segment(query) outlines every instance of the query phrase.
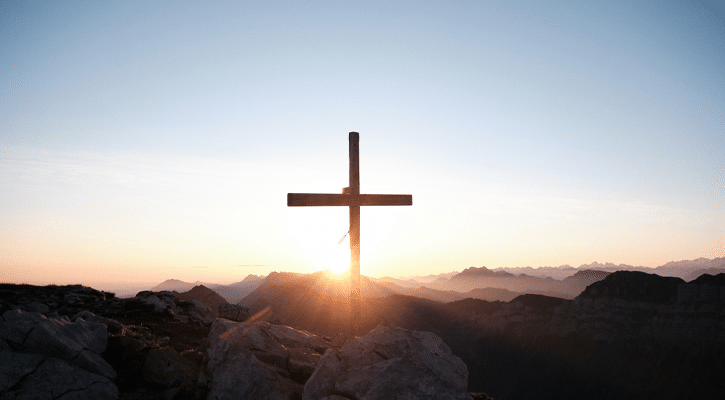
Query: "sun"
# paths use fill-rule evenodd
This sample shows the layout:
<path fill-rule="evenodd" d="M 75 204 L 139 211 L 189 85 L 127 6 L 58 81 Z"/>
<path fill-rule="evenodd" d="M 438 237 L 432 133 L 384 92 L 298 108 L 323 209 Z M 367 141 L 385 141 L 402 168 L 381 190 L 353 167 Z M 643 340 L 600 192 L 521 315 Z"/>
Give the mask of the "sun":
<path fill-rule="evenodd" d="M 327 269 L 332 273 L 338 275 L 342 275 L 346 274 L 349 269 L 349 265 L 339 264 L 333 266 Z"/>
<path fill-rule="evenodd" d="M 346 238 L 342 243 L 334 248 L 325 253 L 322 260 L 323 268 L 336 275 L 344 275 L 349 271 L 350 261 L 349 241 Z"/>

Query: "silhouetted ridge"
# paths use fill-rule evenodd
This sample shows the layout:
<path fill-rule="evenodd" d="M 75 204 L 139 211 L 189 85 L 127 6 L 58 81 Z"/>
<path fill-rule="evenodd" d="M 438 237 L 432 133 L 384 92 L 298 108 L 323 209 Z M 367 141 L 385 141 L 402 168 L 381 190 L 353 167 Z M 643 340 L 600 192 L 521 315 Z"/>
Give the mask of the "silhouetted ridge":
<path fill-rule="evenodd" d="M 525 294 L 517 297 L 510 301 L 510 303 L 520 303 L 526 307 L 530 307 L 536 310 L 543 310 L 560 306 L 565 300 L 560 298 L 536 294 Z"/>
<path fill-rule="evenodd" d="M 219 305 L 226 303 L 226 300 L 215 291 L 203 285 L 199 285 L 186 292 L 180 293 L 175 293 L 179 300 L 188 301 L 197 300 L 209 308 L 214 316 L 218 316 L 218 311 Z"/>
<path fill-rule="evenodd" d="M 706 284 L 716 286 L 725 286 L 725 273 L 720 273 L 716 275 L 703 274 L 690 283 L 701 284 Z"/>
<path fill-rule="evenodd" d="M 686 283 L 683 279 L 672 277 L 662 277 L 658 275 L 635 271 L 618 271 L 609 275 L 604 279 L 589 285 L 579 297 L 595 299 L 600 298 L 621 299 L 626 301 L 654 303 L 669 303 L 676 300 L 678 291 L 678 285 Z"/>
<path fill-rule="evenodd" d="M 571 276 L 564 278 L 561 282 L 567 283 L 572 281 L 585 282 L 589 284 L 602 280 L 611 274 L 611 272 L 604 271 L 598 270 L 587 269 L 585 270 L 580 270 Z"/>

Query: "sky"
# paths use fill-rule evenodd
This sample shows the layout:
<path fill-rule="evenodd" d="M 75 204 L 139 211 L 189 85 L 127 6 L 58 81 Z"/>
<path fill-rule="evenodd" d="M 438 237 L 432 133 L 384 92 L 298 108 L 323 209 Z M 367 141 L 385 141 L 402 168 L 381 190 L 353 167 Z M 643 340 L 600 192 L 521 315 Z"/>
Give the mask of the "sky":
<path fill-rule="evenodd" d="M 725 256 L 725 108 L 725 7 L 715 1 L 381 1 L 248 2 L 244 1 L 10 1 L 0 1 L 0 57 L 3 63 L 0 91 L 0 282 L 40 284 L 84 284 L 102 288 L 115 284 L 158 283 L 168 278 L 217 283 L 235 283 L 250 274 L 265 275 L 272 271 L 312 272 L 349 263 L 348 210 L 344 207 L 286 207 L 286 193 L 339 193 L 348 183 L 348 131 L 359 131 L 361 193 L 413 194 L 413 207 L 363 207 L 361 211 L 361 273 L 372 277 L 426 275 L 477 267 L 578 266 L 596 261 L 655 267 L 673 261 Z"/>

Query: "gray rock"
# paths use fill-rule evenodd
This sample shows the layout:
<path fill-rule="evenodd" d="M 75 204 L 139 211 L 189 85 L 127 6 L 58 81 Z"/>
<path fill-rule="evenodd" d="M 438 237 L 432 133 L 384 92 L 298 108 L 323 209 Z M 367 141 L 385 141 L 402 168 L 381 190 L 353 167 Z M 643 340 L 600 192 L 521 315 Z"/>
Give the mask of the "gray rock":
<path fill-rule="evenodd" d="M 209 389 L 209 399 L 287 399 L 301 396 L 304 382 L 314 370 L 322 352 L 329 347 L 329 343 L 314 335 L 287 327 L 277 326 L 261 321 L 251 323 L 235 322 L 220 318 L 214 321 L 209 336 L 209 344 L 199 378 L 198 385 Z"/>
<path fill-rule="evenodd" d="M 90 372 L 96 373 L 111 379 L 115 379 L 117 376 L 116 372 L 111 365 L 103 359 L 100 355 L 88 350 L 83 350 L 70 361 L 74 364 Z"/>
<path fill-rule="evenodd" d="M 192 362 L 174 350 L 173 348 L 168 347 L 161 349 L 154 349 L 150 351 L 146 359 L 142 372 L 142 376 L 145 381 L 162 385 L 168 388 L 181 387 L 187 387 L 193 385 L 197 379 L 199 374 L 199 368 Z"/>
<path fill-rule="evenodd" d="M 123 325 L 117 321 L 110 319 L 104 317 L 98 316 L 87 310 L 84 310 L 77 313 L 71 320 L 71 321 L 75 322 L 79 318 L 86 320 L 84 321 L 99 323 L 106 325 L 108 333 L 114 334 L 118 334 L 122 333 L 123 329 Z"/>
<path fill-rule="evenodd" d="M 13 353 L 9 351 L 0 351 L 0 393 L 4 393 L 9 389 L 15 385 L 24 377 L 36 369 L 45 357 L 37 354 L 27 354 Z"/>
<path fill-rule="evenodd" d="M 72 400 L 99 399 L 118 399 L 118 389 L 110 380 L 102 376 L 88 372 L 67 362 L 52 357 L 48 357 L 29 373 L 21 377 L 17 384 L 10 387 L 6 394 L 17 400 L 44 399 Z"/>
<path fill-rule="evenodd" d="M 90 372 L 102 375 L 112 380 L 116 377 L 115 371 L 99 354 L 106 350 L 107 340 L 106 326 L 99 323 L 86 321 L 79 317 L 73 324 L 66 318 L 47 318 L 41 314 L 37 313 L 14 310 L 6 312 L 3 316 L 4 320 L 0 326 L 0 336 L 12 343 L 17 351 L 24 353 L 32 353 L 49 356 L 68 361 Z"/>
<path fill-rule="evenodd" d="M 247 399 L 252 400 L 256 399 L 283 400 L 288 400 L 299 396 L 302 391 L 302 385 L 296 383 L 285 377 L 275 368 L 261 361 L 255 356 L 249 353 L 242 352 L 235 354 L 230 354 L 225 358 L 225 362 L 221 364 L 209 374 L 209 389 L 208 400 Z"/>
<path fill-rule="evenodd" d="M 147 304 L 151 305 L 155 307 L 155 311 L 160 312 L 166 310 L 167 306 L 167 304 L 160 299 L 155 295 L 152 294 L 147 297 L 142 298 L 141 301 Z"/>
<path fill-rule="evenodd" d="M 220 318 L 230 319 L 229 320 L 241 322 L 246 321 L 249 317 L 249 309 L 245 306 L 226 303 L 218 305 L 218 313 Z"/>
<path fill-rule="evenodd" d="M 46 314 L 50 311 L 48 305 L 35 301 L 25 306 L 25 307 L 27 311 L 36 312 L 44 314 Z"/>
<path fill-rule="evenodd" d="M 334 395 L 360 400 L 385 399 L 472 399 L 467 390 L 468 371 L 465 363 L 453 354 L 445 343 L 433 332 L 411 331 L 392 326 L 381 325 L 367 335 L 348 342 L 340 351 L 328 350 L 321 359 L 317 368 L 305 385 L 302 399 L 315 400 Z"/>
<path fill-rule="evenodd" d="M 28 335 L 39 322 L 46 320 L 46 317 L 38 313 L 28 312 L 15 309 L 15 310 L 6 311 L 3 315 L 3 321 L 0 325 L 0 336 L 11 345 L 20 346 L 25 342 Z"/>
<path fill-rule="evenodd" d="M 42 354 L 57 356 L 62 359 L 72 358 L 85 349 L 99 354 L 106 350 L 107 336 L 106 326 L 102 324 L 78 319 L 73 324 L 61 319 L 50 318 L 39 322 L 26 338 L 25 347 L 29 352 L 38 352 Z"/>

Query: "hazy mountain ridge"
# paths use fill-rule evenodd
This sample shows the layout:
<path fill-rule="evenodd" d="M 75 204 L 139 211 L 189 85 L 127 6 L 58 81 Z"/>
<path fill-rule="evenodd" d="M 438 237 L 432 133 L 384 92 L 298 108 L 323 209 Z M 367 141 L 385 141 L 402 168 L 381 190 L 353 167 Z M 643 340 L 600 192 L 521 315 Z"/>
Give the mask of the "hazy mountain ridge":
<path fill-rule="evenodd" d="M 689 282 L 705 273 L 716 274 L 725 271 L 725 258 L 701 259 L 670 262 L 657 268 L 635 267 L 623 264 L 617 265 L 610 263 L 601 264 L 596 262 L 575 268 L 567 266 L 553 267 L 505 269 L 501 268 L 494 269 L 470 267 L 459 273 L 455 272 L 402 279 L 390 277 L 376 278 L 364 277 L 366 288 L 363 293 L 363 297 L 379 297 L 395 293 L 445 302 L 456 301 L 467 298 L 508 301 L 521 294 L 530 293 L 570 299 L 576 298 L 589 284 L 602 279 L 616 270 L 627 270 L 651 273 L 656 269 L 664 272 L 663 276 L 678 276 Z M 234 304 L 241 301 L 264 283 L 267 277 L 250 274 L 241 281 L 229 285 L 209 284 L 202 284 L 216 291 L 230 303 Z M 170 279 L 150 289 L 156 291 L 163 290 L 188 291 L 202 282 L 189 283 L 174 279 Z M 348 289 L 344 289 L 344 285 L 336 285 L 335 295 L 345 297 Z M 346 282 L 347 278 L 335 276 L 337 282 Z M 419 281 L 415 278 L 427 280 L 426 282 Z M 598 269 L 588 269 L 594 266 Z M 295 274 L 301 276 L 307 274 Z"/>
<path fill-rule="evenodd" d="M 692 260 L 671 261 L 663 265 L 654 268 L 624 264 L 615 265 L 609 262 L 603 263 L 594 262 L 590 264 L 583 264 L 576 268 L 569 265 L 564 265 L 557 267 L 544 266 L 535 268 L 531 267 L 499 268 L 492 269 L 492 271 L 503 271 L 517 275 L 524 274 L 540 277 L 550 277 L 556 279 L 563 279 L 574 274 L 578 271 L 584 269 L 594 269 L 608 272 L 625 271 L 637 271 L 657 274 L 661 276 L 677 276 L 684 279 L 686 274 L 702 269 L 725 268 L 725 257 L 711 259 L 703 258 Z"/>
<path fill-rule="evenodd" d="M 172 278 L 165 281 L 147 290 L 159 292 L 162 291 L 167 291 L 186 292 L 192 289 L 196 286 L 202 285 L 208 288 L 213 289 L 221 285 L 212 283 L 208 283 L 197 281 L 192 283 L 186 282 Z"/>

